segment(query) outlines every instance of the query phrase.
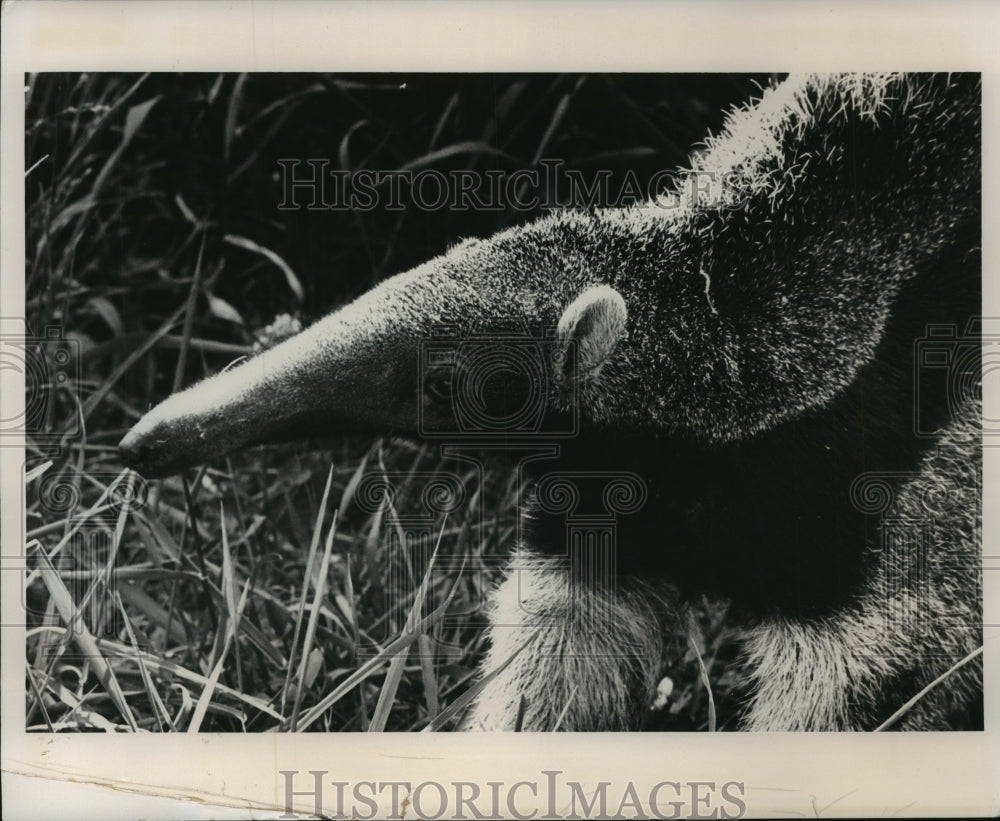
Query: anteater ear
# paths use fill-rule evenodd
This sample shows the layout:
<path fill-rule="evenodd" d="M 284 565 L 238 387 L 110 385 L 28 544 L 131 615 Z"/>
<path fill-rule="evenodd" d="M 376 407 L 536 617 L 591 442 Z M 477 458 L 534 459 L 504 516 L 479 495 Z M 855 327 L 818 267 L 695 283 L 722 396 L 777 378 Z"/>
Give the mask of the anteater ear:
<path fill-rule="evenodd" d="M 626 305 L 620 294 L 609 286 L 602 285 L 589 288 L 577 297 L 565 310 L 559 322 L 557 332 L 563 352 L 568 353 L 563 365 L 565 375 L 580 378 L 594 378 L 609 359 L 625 333 L 627 317 Z M 573 351 L 568 350 L 573 342 Z"/>

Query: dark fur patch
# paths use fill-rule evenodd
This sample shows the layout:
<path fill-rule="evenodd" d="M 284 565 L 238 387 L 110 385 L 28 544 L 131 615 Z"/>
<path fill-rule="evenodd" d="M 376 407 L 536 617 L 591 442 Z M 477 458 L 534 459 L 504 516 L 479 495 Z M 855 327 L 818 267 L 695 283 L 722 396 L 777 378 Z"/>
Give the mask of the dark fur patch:
<path fill-rule="evenodd" d="M 833 400 L 759 434 L 737 442 L 703 443 L 689 436 L 637 437 L 606 430 L 565 444 L 559 461 L 533 463 L 536 476 L 552 470 L 628 470 L 642 476 L 651 493 L 642 512 L 618 522 L 617 572 L 646 579 L 669 579 L 693 594 L 705 592 L 728 596 L 754 614 L 823 616 L 857 596 L 878 555 L 878 520 L 858 509 L 849 492 L 854 481 L 862 473 L 880 471 L 912 476 L 926 450 L 935 446 L 934 439 L 915 435 L 915 375 L 926 379 L 936 374 L 914 372 L 915 345 L 931 323 L 951 323 L 961 335 L 980 309 L 980 258 L 977 243 L 978 226 L 970 226 L 923 271 L 905 284 L 895 300 L 875 356 Z M 527 516 L 528 542 L 542 551 L 564 551 L 564 519 L 534 510 Z M 919 411 L 921 427 L 940 428 L 948 422 L 956 398 L 944 384 L 925 385 Z M 583 486 L 578 515 L 605 512 L 598 492 Z"/>

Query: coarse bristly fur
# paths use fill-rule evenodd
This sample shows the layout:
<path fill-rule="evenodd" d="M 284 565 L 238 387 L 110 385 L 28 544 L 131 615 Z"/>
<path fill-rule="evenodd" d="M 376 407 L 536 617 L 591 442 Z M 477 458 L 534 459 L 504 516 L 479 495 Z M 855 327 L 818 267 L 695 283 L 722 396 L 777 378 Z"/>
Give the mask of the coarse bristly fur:
<path fill-rule="evenodd" d="M 633 581 L 609 600 L 603 590 L 592 593 L 585 604 L 566 581 L 566 568 L 562 560 L 518 551 L 511 560 L 507 577 L 493 597 L 491 617 L 491 646 L 483 669 L 487 671 L 503 668 L 481 696 L 467 729 L 519 728 L 524 729 L 623 731 L 640 727 L 654 696 L 665 658 L 677 654 L 679 630 L 664 629 L 676 619 L 677 605 L 667 590 L 661 591 Z"/>
<path fill-rule="evenodd" d="M 965 332 L 980 309 L 980 81 L 977 74 L 851 75 L 791 77 L 737 112 L 692 160 L 692 170 L 721 186 L 721 195 L 704 201 L 683 193 L 629 209 L 558 212 L 485 240 L 466 240 L 441 257 L 391 279 L 272 351 L 169 398 L 140 421 L 120 446 L 127 462 L 150 475 L 163 475 L 251 444 L 345 430 L 447 432 L 464 383 L 460 357 L 444 403 L 420 367 L 421 342 L 446 336 L 503 343 L 512 334 L 547 341 L 539 384 L 546 410 L 534 440 L 578 417 L 580 435 L 561 441 L 558 458 L 533 462 L 526 476 L 638 475 L 649 492 L 644 508 L 616 518 L 612 553 L 618 580 L 614 596 L 577 584 L 569 566 L 565 511 L 549 510 L 525 487 L 523 540 L 494 601 L 486 685 L 468 725 L 493 729 L 638 729 L 678 632 L 678 601 L 704 594 L 727 597 L 744 617 L 748 729 L 870 729 L 981 643 L 979 544 L 981 410 L 973 394 L 942 383 L 916 397 L 915 349 L 930 325 L 953 327 L 952 343 L 976 351 L 960 382 L 978 383 L 978 338 Z M 975 724 L 982 667 L 975 658 L 922 698 L 895 726 L 938 729 Z M 502 371 L 475 400 L 500 408 L 524 387 Z M 574 515 L 606 515 L 606 490 L 580 487 Z M 892 501 L 876 509 L 852 491 L 869 479 L 880 479 Z"/>

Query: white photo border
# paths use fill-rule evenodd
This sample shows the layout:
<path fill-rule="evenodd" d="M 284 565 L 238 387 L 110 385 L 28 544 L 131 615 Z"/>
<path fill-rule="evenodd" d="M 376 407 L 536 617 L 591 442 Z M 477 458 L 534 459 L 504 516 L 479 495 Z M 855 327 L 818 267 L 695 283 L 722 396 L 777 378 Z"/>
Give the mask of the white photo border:
<path fill-rule="evenodd" d="M 2 4 L 2 54 L 0 314 L 17 315 L 24 303 L 24 76 L 27 71 L 604 71 L 918 70 L 983 72 L 983 226 L 1000 226 L 1000 9 L 984 3 L 780 4 L 759 2 L 587 4 L 580 2 L 462 4 L 449 2 L 324 3 L 295 0 L 244 2 L 26 2 Z M 158 814 L 141 796 L 172 801 L 170 817 L 278 817 L 284 810 L 283 770 L 326 770 L 330 781 L 543 781 L 546 769 L 585 784 L 618 779 L 646 789 L 660 781 L 743 782 L 749 817 L 782 815 L 873 816 L 996 815 L 1000 810 L 1000 543 L 995 509 L 983 504 L 986 732 L 879 734 L 633 734 L 629 735 L 461 734 L 109 736 L 24 733 L 24 631 L 14 626 L 21 596 L 19 527 L 6 526 L 23 518 L 21 452 L 0 447 L 0 514 L 2 518 L 2 708 L 5 819 L 108 817 L 109 810 L 94 796 L 123 798 L 122 819 Z M 983 231 L 984 316 L 1000 316 L 1000 240 L 994 230 Z M 25 395 L 17 374 L 1 373 L 3 418 L 8 418 Z M 985 448 L 984 502 L 1000 487 L 1000 452 Z M 985 383 L 983 416 L 1000 419 L 1000 395 Z M 306 795 L 295 804 L 307 818 L 312 804 Z M 49 780 L 62 782 L 62 788 L 47 796 Z"/>

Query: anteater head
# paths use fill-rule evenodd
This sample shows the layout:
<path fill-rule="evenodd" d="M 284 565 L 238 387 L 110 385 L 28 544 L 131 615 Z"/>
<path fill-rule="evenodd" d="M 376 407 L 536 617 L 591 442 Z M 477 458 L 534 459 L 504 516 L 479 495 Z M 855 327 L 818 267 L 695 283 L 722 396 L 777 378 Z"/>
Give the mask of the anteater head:
<path fill-rule="evenodd" d="M 168 475 L 251 445 L 355 432 L 470 436 L 531 435 L 579 416 L 581 398 L 592 392 L 626 332 L 627 312 L 623 298 L 612 288 L 588 278 L 581 269 L 569 277 L 552 276 L 543 271 L 527 271 L 509 250 L 510 236 L 502 234 L 493 240 L 463 243 L 439 259 L 392 278 L 278 346 L 172 396 L 148 412 L 127 434 L 119 446 L 124 462 L 150 478 Z"/>
<path fill-rule="evenodd" d="M 393 278 L 275 349 L 170 398 L 143 418 L 120 444 L 125 462 L 151 476 L 163 475 L 255 443 L 355 431 L 500 436 L 574 430 L 576 423 L 715 444 L 743 441 L 830 405 L 848 389 L 865 383 L 865 408 L 873 409 L 872 386 L 899 387 L 884 403 L 908 410 L 913 338 L 927 322 L 964 322 L 978 305 L 979 281 L 969 248 L 979 248 L 979 77 L 943 75 L 799 77 L 768 91 L 756 105 L 734 112 L 691 169 L 725 182 L 725 196 L 705 202 L 697 191 L 677 198 L 677 208 L 657 201 L 636 208 L 556 213 L 485 240 L 465 242 L 423 266 Z"/>

